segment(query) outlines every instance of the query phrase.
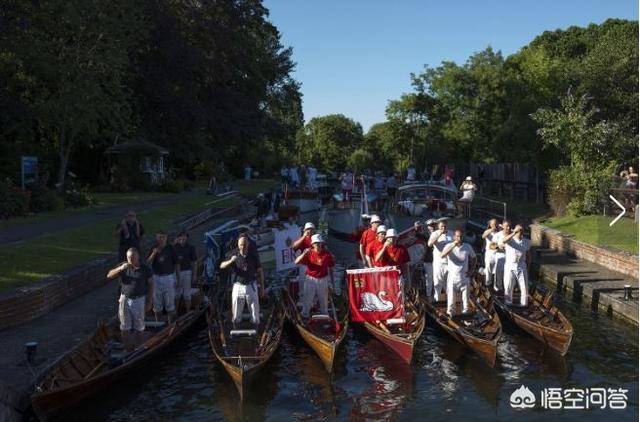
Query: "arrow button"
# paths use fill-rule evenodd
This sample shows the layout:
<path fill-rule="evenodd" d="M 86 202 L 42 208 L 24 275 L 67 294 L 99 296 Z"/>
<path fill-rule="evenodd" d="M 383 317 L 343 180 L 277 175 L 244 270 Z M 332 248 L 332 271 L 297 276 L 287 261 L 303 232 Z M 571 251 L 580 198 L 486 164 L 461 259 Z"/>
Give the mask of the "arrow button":
<path fill-rule="evenodd" d="M 626 212 L 626 210 L 624 206 L 617 200 L 611 195 L 609 195 L 610 199 L 619 207 L 623 210 L 622 211 L 609 225 L 610 227 L 614 225 Z"/>

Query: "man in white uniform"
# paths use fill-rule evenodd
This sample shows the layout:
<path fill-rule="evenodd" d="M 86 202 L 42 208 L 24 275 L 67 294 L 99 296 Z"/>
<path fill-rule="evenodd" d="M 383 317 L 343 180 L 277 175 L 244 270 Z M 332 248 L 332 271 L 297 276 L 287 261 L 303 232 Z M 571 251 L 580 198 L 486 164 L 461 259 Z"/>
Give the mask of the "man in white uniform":
<path fill-rule="evenodd" d="M 453 238 L 451 232 L 447 231 L 447 224 L 446 220 L 443 220 L 438 223 L 438 230 L 434 231 L 429 238 L 427 245 L 429 247 L 433 247 L 433 277 L 434 299 L 437 302 L 441 300 L 441 295 L 442 289 L 446 287 L 447 275 L 447 258 L 441 256 L 441 254 L 447 244 L 452 242 Z"/>
<path fill-rule="evenodd" d="M 528 241 L 523 235 L 523 227 L 520 225 L 516 225 L 513 232 L 502 239 L 505 250 L 504 285 L 505 287 L 505 301 L 507 305 L 512 305 L 514 288 L 517 282 L 520 292 L 520 305 L 525 308 L 528 303 L 528 264 L 530 261 L 530 246 Z"/>
<path fill-rule="evenodd" d="M 494 256 L 495 268 L 494 291 L 504 291 L 504 277 L 505 255 L 503 240 L 505 237 L 511 233 L 510 223 L 508 220 L 504 220 L 502 224 L 502 230 L 496 233 L 493 238 L 497 245 L 497 248 Z"/>
<path fill-rule="evenodd" d="M 497 221 L 495 218 L 488 221 L 488 228 L 483 233 L 482 237 L 485 241 L 484 258 L 485 287 L 493 285 L 493 278 L 495 274 L 496 267 L 495 256 L 497 248 L 497 243 L 496 238 L 499 231 Z"/>
<path fill-rule="evenodd" d="M 441 258 L 448 258 L 447 293 L 447 314 L 452 318 L 456 304 L 455 295 L 456 291 L 460 291 L 462 298 L 462 313 L 469 313 L 469 291 L 470 277 L 475 267 L 476 261 L 476 255 L 471 245 L 463 242 L 463 230 L 457 229 L 454 234 L 454 241 L 450 243 L 446 246 L 441 254 Z"/>

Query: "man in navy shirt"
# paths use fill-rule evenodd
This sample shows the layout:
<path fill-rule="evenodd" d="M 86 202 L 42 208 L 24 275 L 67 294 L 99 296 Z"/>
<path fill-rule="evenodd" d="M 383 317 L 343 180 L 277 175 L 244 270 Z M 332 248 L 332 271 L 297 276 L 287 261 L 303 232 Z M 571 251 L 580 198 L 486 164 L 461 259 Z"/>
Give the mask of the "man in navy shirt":
<path fill-rule="evenodd" d="M 126 262 L 119 265 L 108 272 L 107 279 L 113 279 L 119 276 L 120 280 L 121 292 L 119 300 L 119 308 L 118 313 L 123 343 L 127 344 L 140 339 L 141 335 L 145 328 L 145 313 L 151 309 L 154 288 L 152 278 L 152 271 L 148 266 L 141 262 L 138 250 L 135 248 L 129 248 L 126 253 Z M 131 338 L 131 330 L 133 330 L 133 338 Z"/>
<path fill-rule="evenodd" d="M 172 245 L 167 242 L 167 234 L 163 231 L 157 231 L 156 238 L 157 243 L 152 247 L 151 252 L 147 259 L 147 264 L 151 266 L 153 274 L 154 286 L 154 296 L 153 305 L 156 316 L 156 320 L 159 320 L 164 309 L 167 313 L 167 318 L 170 323 L 175 314 L 175 292 L 177 280 L 179 276 L 180 268 L 176 252 Z"/>

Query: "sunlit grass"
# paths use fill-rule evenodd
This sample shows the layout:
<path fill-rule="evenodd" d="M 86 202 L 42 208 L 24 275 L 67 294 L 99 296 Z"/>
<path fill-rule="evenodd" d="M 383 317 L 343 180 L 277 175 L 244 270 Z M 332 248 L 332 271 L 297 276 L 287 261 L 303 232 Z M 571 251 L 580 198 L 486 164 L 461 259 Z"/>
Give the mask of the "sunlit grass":
<path fill-rule="evenodd" d="M 593 216 L 551 218 L 543 221 L 543 224 L 551 228 L 574 235 L 576 239 L 582 241 L 600 246 L 607 246 L 617 248 L 638 255 L 638 240 L 639 226 L 629 218 L 622 218 L 617 223 L 610 227 L 609 225 L 614 217 L 591 215 Z"/>
<path fill-rule="evenodd" d="M 118 246 L 118 240 L 114 235 L 114 230 L 119 218 L 110 218 L 101 222 L 87 225 L 74 229 L 38 237 L 27 241 L 0 247 L 0 291 L 26 284 L 71 269 L 92 259 L 115 252 Z M 214 198 L 203 194 L 196 195 L 167 206 L 140 213 L 139 218 L 145 228 L 147 239 L 160 229 L 169 231 L 173 230 L 180 216 L 192 214 L 203 210 Z M 237 202 L 239 198 L 227 198 L 212 205 L 216 207 L 227 207 Z"/>

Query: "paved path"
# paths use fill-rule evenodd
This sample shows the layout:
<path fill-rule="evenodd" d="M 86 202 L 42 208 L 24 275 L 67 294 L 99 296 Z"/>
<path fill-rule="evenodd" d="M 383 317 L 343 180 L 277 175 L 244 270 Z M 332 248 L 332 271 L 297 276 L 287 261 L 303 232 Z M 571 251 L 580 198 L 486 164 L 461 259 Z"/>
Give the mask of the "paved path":
<path fill-rule="evenodd" d="M 127 211 L 134 208 L 138 213 L 150 210 L 156 208 L 173 204 L 180 200 L 203 194 L 201 190 L 194 190 L 192 191 L 166 195 L 166 196 L 123 206 L 116 206 L 104 208 L 96 208 L 94 212 L 88 212 L 61 217 L 43 221 L 30 222 L 26 222 L 9 226 L 0 230 L 0 246 L 30 239 L 46 234 L 64 231 L 86 225 L 110 219 L 117 220 L 123 218 Z"/>

